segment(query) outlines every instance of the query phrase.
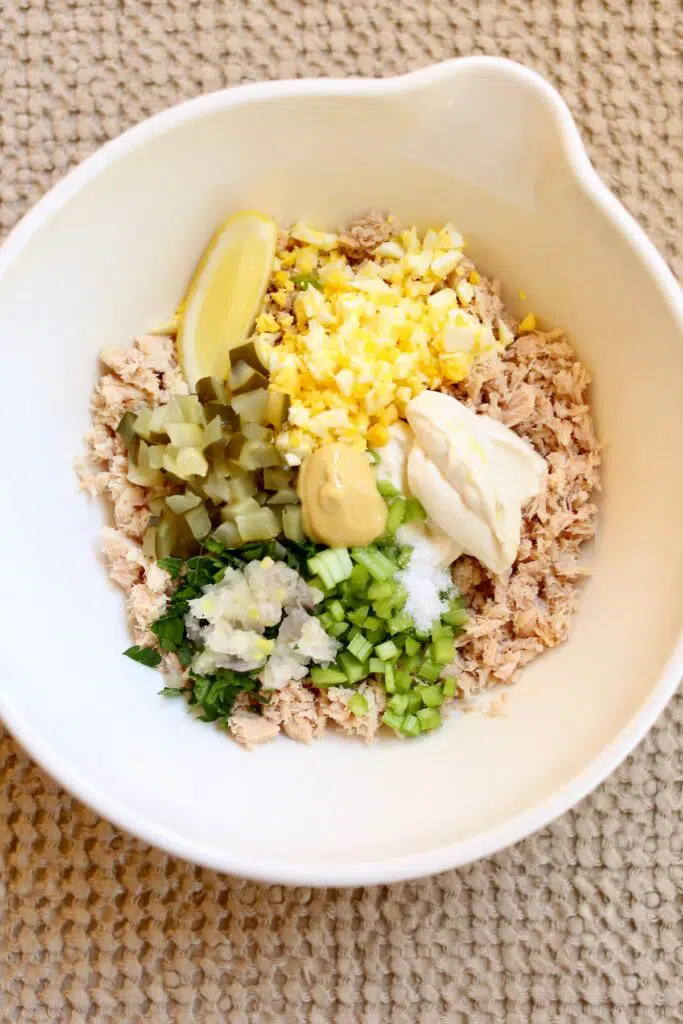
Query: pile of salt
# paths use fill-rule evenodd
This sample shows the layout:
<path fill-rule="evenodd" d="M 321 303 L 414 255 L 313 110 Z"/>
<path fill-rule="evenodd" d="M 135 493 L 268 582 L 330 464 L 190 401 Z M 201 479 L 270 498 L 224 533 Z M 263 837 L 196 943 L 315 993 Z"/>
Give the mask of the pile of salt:
<path fill-rule="evenodd" d="M 427 537 L 423 537 L 411 530 L 410 537 L 401 538 L 402 527 L 397 534 L 397 540 L 401 543 L 410 544 L 413 548 L 411 559 L 407 567 L 397 572 L 395 578 L 406 588 L 408 595 L 404 610 L 413 620 L 417 630 L 428 632 L 433 624 L 448 607 L 449 599 L 456 593 L 449 571 L 439 565 L 439 552 Z"/>

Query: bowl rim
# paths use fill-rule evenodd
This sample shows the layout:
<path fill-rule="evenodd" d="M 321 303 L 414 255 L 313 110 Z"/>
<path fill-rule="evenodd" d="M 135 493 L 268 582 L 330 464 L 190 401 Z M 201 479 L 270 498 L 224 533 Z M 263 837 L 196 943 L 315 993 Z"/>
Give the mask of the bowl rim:
<path fill-rule="evenodd" d="M 212 869 L 261 882 L 313 886 L 354 886 L 396 882 L 443 872 L 491 855 L 541 829 L 582 800 L 630 754 L 656 720 L 675 691 L 683 673 L 683 628 L 661 675 L 646 699 L 618 734 L 586 767 L 555 793 L 497 827 L 470 838 L 413 854 L 361 862 L 333 861 L 293 863 L 267 859 L 246 859 L 186 838 L 122 804 L 90 781 L 35 730 L 29 719 L 0 689 L 0 715 L 19 744 L 62 786 L 97 813 L 133 835 L 173 855 Z M 145 142 L 191 120 L 220 110 L 275 98 L 395 96 L 478 69 L 490 69 L 532 90 L 548 111 L 569 168 L 582 189 L 638 257 L 683 334 L 683 295 L 671 271 L 648 237 L 598 176 L 591 164 L 572 115 L 558 92 L 542 76 L 515 62 L 499 57 L 478 56 L 457 58 L 391 78 L 305 79 L 258 82 L 220 90 L 179 103 L 145 120 L 100 147 L 48 191 L 16 225 L 0 249 L 0 279 L 35 234 L 87 183 L 112 163 Z"/>

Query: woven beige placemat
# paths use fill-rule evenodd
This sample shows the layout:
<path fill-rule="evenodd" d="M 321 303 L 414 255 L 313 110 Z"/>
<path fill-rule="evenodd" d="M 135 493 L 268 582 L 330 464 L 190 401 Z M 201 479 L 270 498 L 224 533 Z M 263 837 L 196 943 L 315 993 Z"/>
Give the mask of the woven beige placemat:
<path fill-rule="evenodd" d="M 612 1024 L 672 1024 L 683 1020 L 683 944 L 680 919 L 683 878 L 682 770 L 683 698 L 678 697 L 633 757 L 590 798 L 537 836 L 485 862 L 426 881 L 372 889 L 318 891 L 253 885 L 189 866 L 131 839 L 67 796 L 4 735 L 0 740 L 0 855 L 1 859 L 0 1020 L 11 1022 L 275 1022 L 537 1024 L 608 1022 Z M 1 134 L 0 225 L 4 231 L 69 167 L 119 131 L 175 101 L 239 81 L 299 75 L 389 75 L 455 55 L 482 53 L 507 55 L 539 70 L 558 86 L 577 118 L 596 165 L 680 274 L 681 190 L 681 30 L 678 0 L 415 0 L 76 0 L 1 0 L 0 21 Z"/>

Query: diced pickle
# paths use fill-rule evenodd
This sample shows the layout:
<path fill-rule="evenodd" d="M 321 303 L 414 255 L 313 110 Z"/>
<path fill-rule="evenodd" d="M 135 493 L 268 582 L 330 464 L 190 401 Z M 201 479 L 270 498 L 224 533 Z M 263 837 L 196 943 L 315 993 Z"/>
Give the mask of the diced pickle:
<path fill-rule="evenodd" d="M 267 387 L 268 379 L 265 375 L 246 362 L 242 361 L 233 365 L 230 375 L 230 386 L 233 398 L 241 394 L 260 388 Z"/>
<path fill-rule="evenodd" d="M 204 439 L 204 431 L 197 423 L 184 423 L 180 424 L 170 423 L 167 427 L 167 432 L 172 444 L 181 447 L 195 447 L 199 448 L 203 447 Z"/>
<path fill-rule="evenodd" d="M 143 538 L 142 549 L 143 554 L 151 558 L 156 558 L 156 546 L 157 526 L 148 526 Z"/>
<path fill-rule="evenodd" d="M 199 540 L 208 535 L 211 531 L 211 521 L 205 506 L 201 504 L 196 507 L 191 509 L 184 514 L 185 520 L 194 538 Z"/>
<path fill-rule="evenodd" d="M 273 468 L 265 468 L 263 474 L 263 483 L 265 490 L 272 491 L 276 491 L 291 487 L 291 473 L 289 469 Z"/>
<path fill-rule="evenodd" d="M 299 500 L 296 490 L 289 488 L 279 490 L 267 499 L 268 505 L 288 505 L 297 504 Z"/>
<path fill-rule="evenodd" d="M 129 411 L 124 413 L 115 431 L 122 439 L 128 449 L 136 435 L 135 428 L 137 417 L 135 413 Z"/>
<path fill-rule="evenodd" d="M 264 441 L 251 440 L 240 434 L 233 437 L 227 449 L 229 457 L 236 461 L 241 468 L 248 471 L 252 471 L 263 468 L 280 465 L 280 457 L 275 446 Z"/>
<path fill-rule="evenodd" d="M 218 442 L 222 441 L 224 437 L 223 426 L 221 418 L 217 415 L 212 418 L 207 424 L 203 431 L 203 446 L 207 447 Z"/>
<path fill-rule="evenodd" d="M 233 398 L 232 406 L 235 411 L 243 422 L 262 423 L 264 422 L 268 401 L 268 392 L 262 387 L 244 394 L 237 395 Z"/>
<path fill-rule="evenodd" d="M 171 511 L 176 515 L 180 515 L 185 513 L 191 509 L 196 507 L 201 503 L 201 499 L 197 495 L 190 493 L 185 494 L 171 495 L 166 498 L 166 504 Z"/>
<path fill-rule="evenodd" d="M 233 430 L 238 430 L 240 426 L 240 421 L 237 412 L 228 404 L 212 402 L 205 405 L 205 412 L 207 420 L 211 420 L 217 416 L 219 416 L 222 422 L 228 427 Z"/>
<path fill-rule="evenodd" d="M 203 489 L 206 496 L 216 503 L 227 503 L 233 500 L 231 481 L 221 474 L 214 471 L 210 471 L 203 484 Z"/>
<path fill-rule="evenodd" d="M 254 496 L 257 492 L 256 482 L 251 474 L 243 473 L 239 475 L 233 474 L 229 482 L 231 499 L 230 500 L 234 503 L 249 497 Z"/>
<path fill-rule="evenodd" d="M 223 521 L 234 520 L 240 515 L 245 516 L 260 511 L 261 507 L 256 499 L 252 497 L 246 497 L 239 501 L 233 502 L 221 508 L 221 517 Z"/>
<path fill-rule="evenodd" d="M 168 423 L 184 423 L 184 418 L 180 408 L 174 400 L 167 404 L 158 407 L 153 410 L 150 419 L 148 429 L 150 437 L 157 437 L 166 435 Z"/>
<path fill-rule="evenodd" d="M 197 395 L 190 394 L 178 396 L 175 400 L 182 414 L 183 420 L 187 423 L 203 426 L 205 422 L 205 416 L 203 408 Z"/>
<path fill-rule="evenodd" d="M 164 558 L 170 556 L 176 547 L 179 537 L 178 519 L 167 510 L 162 515 L 159 523 L 157 527 L 156 538 L 156 554 L 158 559 Z"/>
<path fill-rule="evenodd" d="M 154 445 L 149 447 L 148 454 L 149 467 L 153 469 L 162 469 L 164 456 L 167 447 L 163 445 Z"/>
<path fill-rule="evenodd" d="M 303 519 L 301 506 L 288 505 L 284 507 L 282 511 L 282 522 L 283 532 L 286 538 L 295 542 L 302 543 L 305 539 L 305 535 L 303 529 Z"/>
<path fill-rule="evenodd" d="M 213 402 L 224 404 L 229 401 L 229 396 L 226 384 L 221 378 L 210 376 L 198 380 L 196 384 L 196 392 L 200 402 L 205 406 Z"/>
<path fill-rule="evenodd" d="M 151 440 L 150 423 L 152 416 L 152 410 L 147 408 L 140 411 L 135 418 L 134 427 L 135 433 L 140 437 L 147 441 Z"/>
<path fill-rule="evenodd" d="M 239 362 L 244 362 L 261 373 L 268 374 L 268 349 L 265 343 L 256 337 L 249 340 L 241 345 L 230 350 L 231 364 L 236 367 Z"/>
<path fill-rule="evenodd" d="M 183 447 L 179 449 L 175 462 L 175 471 L 176 475 L 185 480 L 194 475 L 204 477 L 208 471 L 208 463 L 203 453 L 197 449 L 192 447 Z"/>
<path fill-rule="evenodd" d="M 267 407 L 264 421 L 278 431 L 281 429 L 287 418 L 291 402 L 289 395 L 275 391 L 269 391 Z"/>
<path fill-rule="evenodd" d="M 261 508 L 246 515 L 237 516 L 236 523 L 243 543 L 271 539 L 277 536 L 280 531 L 280 520 L 272 510 L 267 508 Z"/>
<path fill-rule="evenodd" d="M 163 481 L 161 474 L 158 470 L 153 470 L 148 467 L 144 468 L 138 466 L 134 463 L 129 463 L 127 477 L 130 483 L 147 488 L 161 485 Z"/>
<path fill-rule="evenodd" d="M 145 442 L 138 438 L 137 450 L 134 454 L 129 454 L 129 461 L 134 462 L 139 469 L 146 470 L 150 468 L 149 453 L 149 447 Z"/>
<path fill-rule="evenodd" d="M 245 422 L 242 427 L 242 433 L 247 439 L 265 441 L 273 443 L 273 432 L 266 427 L 256 423 Z"/>
<path fill-rule="evenodd" d="M 165 496 L 158 496 L 150 499 L 148 503 L 152 516 L 159 516 L 165 508 Z"/>
<path fill-rule="evenodd" d="M 218 526 L 212 533 L 213 538 L 229 548 L 239 547 L 243 542 L 235 521 L 225 521 Z"/>

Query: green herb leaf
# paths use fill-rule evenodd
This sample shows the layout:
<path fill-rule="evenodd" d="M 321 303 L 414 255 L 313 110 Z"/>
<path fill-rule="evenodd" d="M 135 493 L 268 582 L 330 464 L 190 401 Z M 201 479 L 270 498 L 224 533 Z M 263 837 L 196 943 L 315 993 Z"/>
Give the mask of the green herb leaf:
<path fill-rule="evenodd" d="M 168 572 L 172 579 L 176 579 L 179 575 L 183 565 L 182 559 L 171 556 L 158 560 L 158 565 L 167 572 Z"/>
<path fill-rule="evenodd" d="M 293 283 L 302 290 L 306 290 L 310 285 L 320 291 L 323 291 L 323 286 L 319 279 L 310 274 L 294 274 L 290 276 Z"/>
<path fill-rule="evenodd" d="M 182 696 L 186 692 L 184 688 L 176 687 L 163 687 L 159 692 L 158 690 L 158 695 L 170 697 Z"/>
<path fill-rule="evenodd" d="M 164 650 L 171 652 L 175 652 L 182 644 L 185 636 L 185 627 L 183 619 L 178 616 L 166 615 L 155 622 L 151 628 L 158 638 L 160 647 Z"/>
<path fill-rule="evenodd" d="M 159 652 L 149 647 L 142 647 L 134 645 L 123 652 L 124 655 L 139 663 L 149 667 L 157 667 L 161 661 L 161 656 Z"/>

